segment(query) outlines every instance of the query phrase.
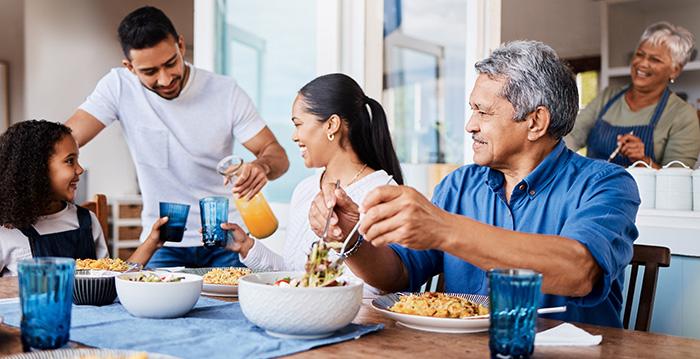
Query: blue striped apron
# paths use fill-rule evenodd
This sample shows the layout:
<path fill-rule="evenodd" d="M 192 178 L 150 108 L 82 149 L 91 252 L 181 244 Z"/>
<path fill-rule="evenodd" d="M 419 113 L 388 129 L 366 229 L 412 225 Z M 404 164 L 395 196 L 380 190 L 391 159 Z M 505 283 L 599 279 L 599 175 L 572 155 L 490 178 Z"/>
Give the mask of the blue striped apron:
<path fill-rule="evenodd" d="M 617 136 L 627 134 L 633 132 L 634 136 L 638 137 L 643 141 L 645 148 L 645 155 L 651 158 L 655 162 L 653 135 L 654 129 L 664 110 L 671 92 L 667 87 L 664 91 L 655 109 L 651 119 L 647 125 L 629 126 L 613 126 L 602 118 L 610 107 L 626 93 L 628 86 L 607 102 L 600 112 L 594 126 L 588 135 L 587 144 L 587 156 L 593 158 L 607 160 L 617 147 Z M 631 165 L 631 161 L 626 157 L 619 154 L 610 161 L 625 167 Z"/>

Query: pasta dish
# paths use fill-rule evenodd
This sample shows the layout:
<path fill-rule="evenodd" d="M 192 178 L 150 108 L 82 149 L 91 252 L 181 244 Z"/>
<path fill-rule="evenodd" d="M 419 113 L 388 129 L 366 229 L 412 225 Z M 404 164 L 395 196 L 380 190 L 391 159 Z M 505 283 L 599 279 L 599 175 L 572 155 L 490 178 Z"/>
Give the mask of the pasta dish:
<path fill-rule="evenodd" d="M 209 284 L 230 285 L 234 286 L 238 284 L 239 279 L 244 276 L 251 273 L 251 270 L 247 268 L 237 268 L 233 267 L 231 268 L 215 268 L 206 273 L 203 277 L 203 282 Z"/>
<path fill-rule="evenodd" d="M 399 299 L 389 310 L 397 313 L 444 318 L 465 318 L 484 315 L 488 315 L 488 309 L 482 305 L 457 296 L 453 296 L 442 293 L 429 292 L 418 294 L 402 295 Z"/>
<path fill-rule="evenodd" d="M 76 259 L 76 269 L 83 270 L 87 270 L 91 269 L 98 270 L 105 270 L 123 272 L 129 270 L 133 266 L 126 262 L 118 258 L 117 259 L 107 258 L 103 258 L 99 259 Z"/>

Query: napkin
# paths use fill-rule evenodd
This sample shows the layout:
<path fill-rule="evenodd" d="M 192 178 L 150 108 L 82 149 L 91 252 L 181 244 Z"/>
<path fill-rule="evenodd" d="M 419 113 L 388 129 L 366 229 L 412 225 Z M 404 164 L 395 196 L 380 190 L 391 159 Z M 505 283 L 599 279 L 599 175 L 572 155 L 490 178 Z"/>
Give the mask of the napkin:
<path fill-rule="evenodd" d="M 569 323 L 563 323 L 563 324 L 547 330 L 537 333 L 535 339 L 535 346 L 592 346 L 600 344 L 602 337 L 601 335 L 593 335 Z"/>

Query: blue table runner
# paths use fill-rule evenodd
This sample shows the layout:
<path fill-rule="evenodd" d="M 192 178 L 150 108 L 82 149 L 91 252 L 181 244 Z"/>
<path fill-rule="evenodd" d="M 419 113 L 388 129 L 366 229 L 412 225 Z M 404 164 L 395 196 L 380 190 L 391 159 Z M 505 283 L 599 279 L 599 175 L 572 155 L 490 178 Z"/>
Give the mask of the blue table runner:
<path fill-rule="evenodd" d="M 356 339 L 365 334 L 381 330 L 384 325 L 361 325 L 351 324 L 326 338 L 307 340 L 282 339 L 270 336 L 245 318 L 238 303 L 225 302 L 201 296 L 194 309 L 183 317 L 172 319 L 147 319 L 133 317 L 118 303 L 107 306 L 73 306 L 71 324 L 70 339 L 90 346 L 101 348 L 133 350 L 167 354 L 183 358 L 241 358 L 246 357 L 265 358 L 287 355 L 308 350 L 315 347 Z M 19 327 L 21 312 L 19 302 L 6 302 L 0 302 L 0 315 L 4 316 L 4 323 Z"/>

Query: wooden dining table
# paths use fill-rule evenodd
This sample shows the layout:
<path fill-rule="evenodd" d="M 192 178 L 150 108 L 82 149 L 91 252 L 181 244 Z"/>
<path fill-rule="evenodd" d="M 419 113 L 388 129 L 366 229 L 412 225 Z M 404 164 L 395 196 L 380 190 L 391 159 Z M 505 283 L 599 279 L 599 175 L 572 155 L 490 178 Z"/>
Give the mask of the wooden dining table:
<path fill-rule="evenodd" d="M 316 348 L 311 350 L 293 355 L 293 357 L 305 358 L 310 357 L 337 358 L 412 357 L 436 359 L 452 357 L 468 357 L 483 358 L 489 355 L 488 332 L 472 334 L 443 334 L 419 331 L 402 327 L 371 308 L 368 300 L 364 300 L 360 311 L 353 322 L 359 324 L 371 324 L 384 323 L 384 329 L 377 332 L 363 336 L 358 339 Z M 594 335 L 602 335 L 603 339 L 601 345 L 584 347 L 562 346 L 541 346 L 535 348 L 534 358 L 665 358 L 700 357 L 700 340 L 636 331 L 575 323 L 576 325 Z M 22 352 L 19 329 L 2 323 L 0 327 L 0 356 Z M 17 277 L 0 277 L 0 299 L 18 297 Z M 553 327 L 563 322 L 540 318 L 537 323 L 538 331 Z M 79 343 L 75 343 L 75 347 L 84 347 Z M 231 301 L 236 299 L 220 298 Z"/>

